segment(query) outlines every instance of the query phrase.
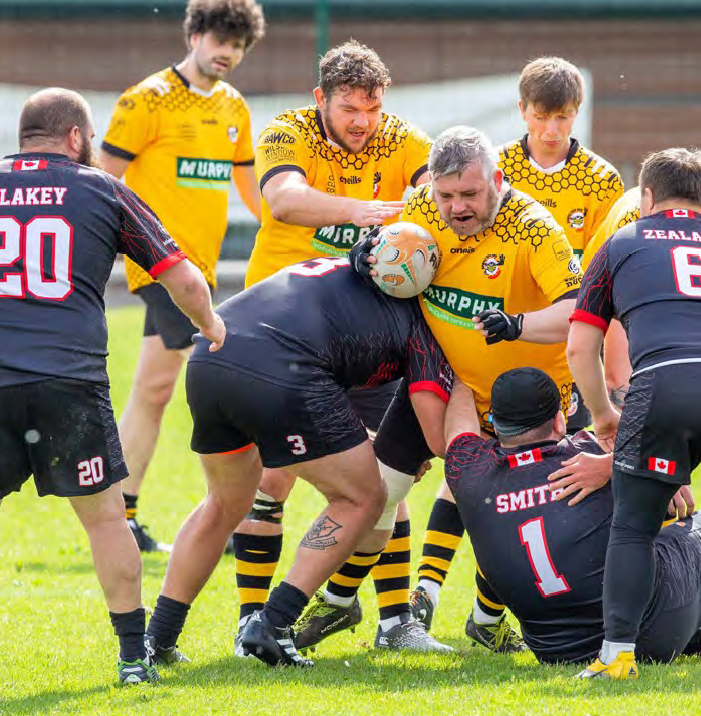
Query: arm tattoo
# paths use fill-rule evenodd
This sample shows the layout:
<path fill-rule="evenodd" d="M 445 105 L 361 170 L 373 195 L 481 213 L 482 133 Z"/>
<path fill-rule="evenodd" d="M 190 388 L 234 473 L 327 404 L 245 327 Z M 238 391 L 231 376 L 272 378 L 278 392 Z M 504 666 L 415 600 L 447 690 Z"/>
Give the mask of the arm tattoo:
<path fill-rule="evenodd" d="M 322 550 L 339 543 L 332 534 L 338 530 L 343 526 L 336 522 L 327 515 L 321 515 L 315 522 L 310 529 L 305 535 L 301 541 L 300 546 L 310 549 L 318 550 Z"/>
<path fill-rule="evenodd" d="M 616 388 L 612 388 L 609 395 L 612 403 L 619 408 L 623 408 L 625 398 L 630 386 L 625 384 Z"/>

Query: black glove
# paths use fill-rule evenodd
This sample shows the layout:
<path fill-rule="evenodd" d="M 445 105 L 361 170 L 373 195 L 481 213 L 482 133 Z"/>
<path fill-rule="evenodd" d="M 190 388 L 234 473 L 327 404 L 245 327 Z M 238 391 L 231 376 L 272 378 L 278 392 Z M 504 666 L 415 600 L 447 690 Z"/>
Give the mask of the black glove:
<path fill-rule="evenodd" d="M 376 286 L 369 273 L 373 266 L 367 262 L 369 256 L 371 251 L 375 246 L 374 240 L 379 234 L 380 227 L 376 227 L 364 238 L 359 240 L 351 249 L 349 253 L 349 259 L 352 269 L 369 283 Z"/>
<path fill-rule="evenodd" d="M 497 343 L 503 340 L 510 341 L 518 340 L 522 332 L 524 315 L 520 314 L 514 316 L 506 313 L 498 309 L 487 309 L 477 314 L 477 318 L 482 322 L 484 329 L 488 331 L 486 342 L 489 345 Z"/>

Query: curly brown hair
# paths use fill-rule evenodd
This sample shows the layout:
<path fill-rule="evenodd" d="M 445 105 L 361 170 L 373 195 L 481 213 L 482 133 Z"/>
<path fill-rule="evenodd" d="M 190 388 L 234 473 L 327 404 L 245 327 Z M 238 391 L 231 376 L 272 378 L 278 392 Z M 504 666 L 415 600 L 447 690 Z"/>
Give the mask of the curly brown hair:
<path fill-rule="evenodd" d="M 388 69 L 374 50 L 354 40 L 351 40 L 330 50 L 322 58 L 319 65 L 319 86 L 327 98 L 340 88 L 346 88 L 350 89 L 361 88 L 371 97 L 379 87 L 384 91 L 391 83 Z"/>
<path fill-rule="evenodd" d="M 262 8 L 255 0 L 188 0 L 183 28 L 188 41 L 193 34 L 204 34 L 211 31 L 220 41 L 243 38 L 245 44 L 245 49 L 248 50 L 265 35 L 265 23 Z"/>

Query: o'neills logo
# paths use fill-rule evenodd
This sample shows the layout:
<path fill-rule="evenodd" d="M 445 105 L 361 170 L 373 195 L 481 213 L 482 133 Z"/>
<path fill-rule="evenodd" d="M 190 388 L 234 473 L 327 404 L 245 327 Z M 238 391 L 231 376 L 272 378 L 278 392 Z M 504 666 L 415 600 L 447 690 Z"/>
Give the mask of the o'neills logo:
<path fill-rule="evenodd" d="M 352 185 L 356 185 L 362 183 L 362 179 L 358 176 L 345 177 L 341 176 L 339 181 L 344 184 Z"/>
<path fill-rule="evenodd" d="M 177 185 L 192 188 L 214 189 L 227 191 L 231 178 L 233 165 L 233 161 L 182 158 L 177 158 Z"/>
<path fill-rule="evenodd" d="M 371 231 L 378 227 L 373 226 L 360 228 L 352 224 L 342 224 L 340 225 L 332 225 L 316 229 L 311 241 L 312 247 L 318 251 L 330 255 L 342 257 L 347 256 L 348 252 L 359 239 L 364 239 Z"/>
<path fill-rule="evenodd" d="M 431 285 L 422 295 L 429 313 L 442 321 L 465 328 L 474 328 L 472 318 L 483 310 L 493 308 L 504 310 L 504 298 L 487 296 L 472 293 L 455 288 L 444 287 Z"/>

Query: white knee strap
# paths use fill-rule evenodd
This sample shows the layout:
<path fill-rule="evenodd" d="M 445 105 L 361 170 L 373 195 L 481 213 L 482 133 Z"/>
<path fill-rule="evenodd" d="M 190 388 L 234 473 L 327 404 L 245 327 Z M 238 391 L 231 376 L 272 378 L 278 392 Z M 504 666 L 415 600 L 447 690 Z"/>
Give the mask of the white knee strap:
<path fill-rule="evenodd" d="M 375 526 L 375 529 L 391 530 L 394 526 L 398 505 L 408 494 L 414 482 L 414 475 L 408 475 L 390 467 L 378 460 L 378 464 L 381 475 L 387 487 L 388 494 L 385 508 L 383 512 Z"/>

